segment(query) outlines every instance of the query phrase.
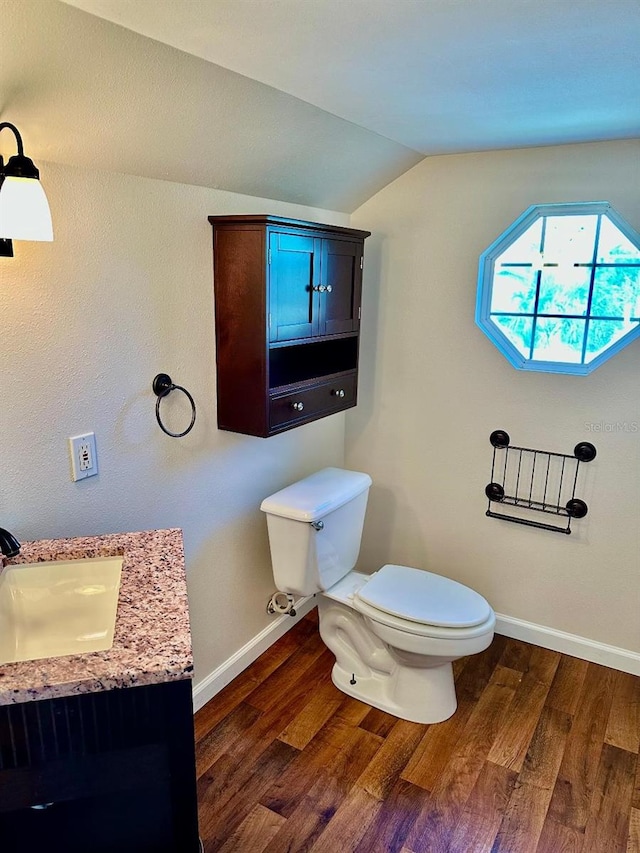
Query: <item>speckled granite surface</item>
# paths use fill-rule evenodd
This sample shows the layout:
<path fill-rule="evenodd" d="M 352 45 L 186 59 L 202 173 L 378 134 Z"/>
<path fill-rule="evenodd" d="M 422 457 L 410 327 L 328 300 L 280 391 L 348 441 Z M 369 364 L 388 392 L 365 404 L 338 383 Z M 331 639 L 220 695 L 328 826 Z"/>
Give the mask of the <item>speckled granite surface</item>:
<path fill-rule="evenodd" d="M 105 556 L 124 556 L 113 646 L 110 650 L 79 655 L 4 664 L 0 664 L 0 705 L 11 704 L 191 678 L 193 667 L 182 535 L 180 530 L 173 529 L 70 539 L 43 540 L 23 543 L 20 555 L 6 562 L 13 564 Z"/>

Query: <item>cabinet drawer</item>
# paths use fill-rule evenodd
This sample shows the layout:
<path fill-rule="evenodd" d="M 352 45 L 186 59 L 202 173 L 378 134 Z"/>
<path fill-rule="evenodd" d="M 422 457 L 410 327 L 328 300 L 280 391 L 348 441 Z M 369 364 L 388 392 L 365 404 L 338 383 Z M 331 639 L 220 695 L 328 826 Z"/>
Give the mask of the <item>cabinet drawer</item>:
<path fill-rule="evenodd" d="M 287 424 L 300 423 L 354 406 L 356 402 L 356 374 L 351 374 L 346 376 L 340 376 L 311 385 L 306 385 L 298 390 L 279 396 L 273 395 L 270 400 L 270 429 L 274 430 Z"/>

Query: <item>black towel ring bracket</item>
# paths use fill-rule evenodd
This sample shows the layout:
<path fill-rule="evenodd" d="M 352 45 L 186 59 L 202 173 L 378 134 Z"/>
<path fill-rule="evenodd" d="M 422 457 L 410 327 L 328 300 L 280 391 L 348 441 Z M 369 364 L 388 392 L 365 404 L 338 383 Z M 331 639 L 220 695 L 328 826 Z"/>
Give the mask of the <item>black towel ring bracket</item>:
<path fill-rule="evenodd" d="M 182 437 L 188 434 L 194 426 L 196 418 L 196 407 L 195 402 L 192 396 L 184 387 L 174 384 L 168 374 L 160 373 L 155 376 L 152 384 L 152 388 L 157 397 L 156 406 L 156 417 L 158 424 L 163 432 L 169 436 L 177 438 Z M 172 390 L 178 390 L 184 393 L 190 402 L 192 410 L 192 417 L 189 425 L 184 431 L 175 433 L 167 429 L 162 422 L 160 414 L 160 404 L 162 399 L 167 396 Z"/>

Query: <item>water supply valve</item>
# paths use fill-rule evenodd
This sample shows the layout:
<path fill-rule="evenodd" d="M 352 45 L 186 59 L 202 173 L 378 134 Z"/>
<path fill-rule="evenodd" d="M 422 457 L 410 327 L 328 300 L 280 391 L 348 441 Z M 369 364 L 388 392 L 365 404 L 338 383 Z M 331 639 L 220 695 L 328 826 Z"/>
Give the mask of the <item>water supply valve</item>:
<path fill-rule="evenodd" d="M 293 617 L 296 615 L 296 611 L 294 607 L 294 597 L 290 594 L 278 591 L 270 597 L 267 607 L 267 612 L 270 614 L 287 614 Z"/>

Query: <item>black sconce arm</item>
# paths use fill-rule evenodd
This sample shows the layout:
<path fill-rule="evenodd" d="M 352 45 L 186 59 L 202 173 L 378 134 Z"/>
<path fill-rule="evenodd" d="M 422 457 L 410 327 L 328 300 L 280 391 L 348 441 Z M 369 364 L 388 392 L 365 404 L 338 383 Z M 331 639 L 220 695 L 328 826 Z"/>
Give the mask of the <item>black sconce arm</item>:
<path fill-rule="evenodd" d="M 11 130 L 15 136 L 17 148 L 17 154 L 11 157 L 8 161 L 5 168 L 1 154 L 0 156 L 0 177 L 4 177 L 9 175 L 13 177 L 32 178 L 39 179 L 39 171 L 31 159 L 25 156 L 23 152 L 23 143 L 21 135 L 16 126 L 9 122 L 0 122 L 0 132 L 5 128 Z"/>

